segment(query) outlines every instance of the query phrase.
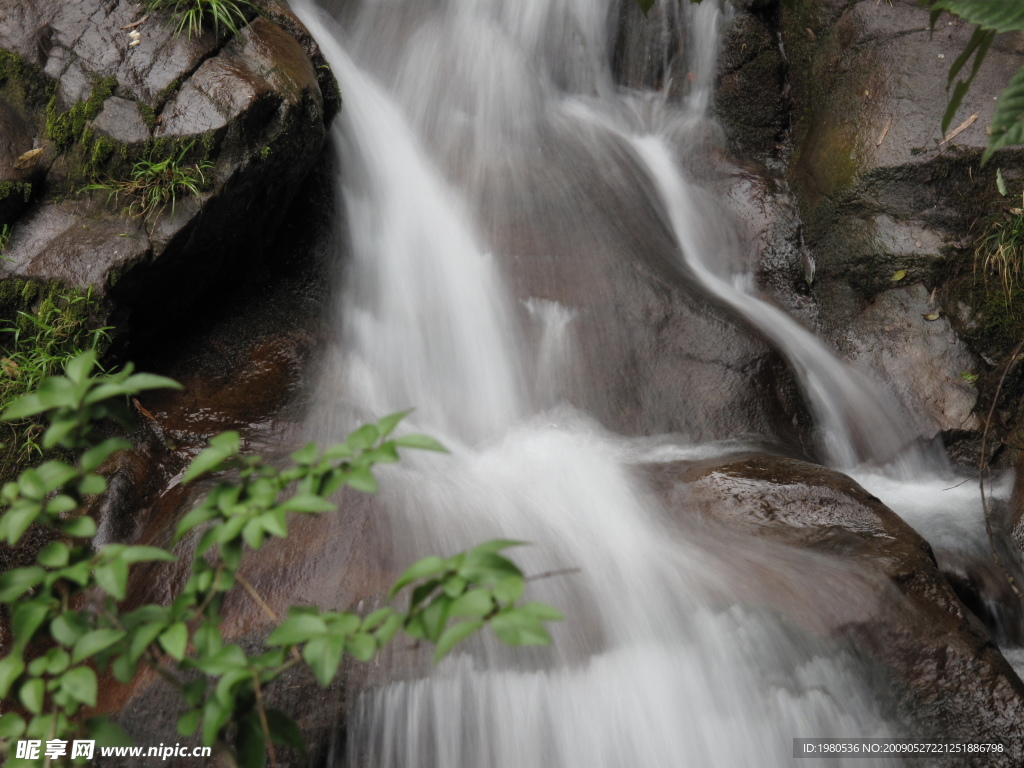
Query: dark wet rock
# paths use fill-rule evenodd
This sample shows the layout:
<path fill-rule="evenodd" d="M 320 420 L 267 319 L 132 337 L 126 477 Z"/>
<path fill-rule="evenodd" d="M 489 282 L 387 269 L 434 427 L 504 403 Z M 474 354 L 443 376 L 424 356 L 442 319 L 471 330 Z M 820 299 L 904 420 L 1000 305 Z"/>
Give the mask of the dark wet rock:
<path fill-rule="evenodd" d="M 698 523 L 713 537 L 743 536 L 747 543 L 734 552 L 746 552 L 751 536 L 762 542 L 764 560 L 733 564 L 739 588 L 755 604 L 767 604 L 801 626 L 847 643 L 881 668 L 880 678 L 889 682 L 898 711 L 918 737 L 1005 743 L 1006 754 L 969 765 L 1015 766 L 1024 759 L 1024 685 L 939 572 L 928 544 L 874 496 L 840 473 L 795 460 L 766 455 L 750 455 L 699 463 L 650 465 L 643 471 L 674 516 L 688 526 Z M 788 567 L 779 569 L 778 556 Z"/>
<path fill-rule="evenodd" d="M 0 83 L 0 116 L 14 110 L 23 124 L 17 143 L 44 147 L 43 198 L 18 220 L 0 276 L 59 281 L 107 297 L 123 324 L 129 317 L 141 327 L 159 327 L 202 295 L 223 284 L 232 271 L 259 261 L 302 181 L 316 163 L 324 143 L 327 123 L 339 107 L 336 85 L 317 48 L 289 10 L 275 0 L 266 2 L 267 16 L 254 17 L 235 35 L 207 32 L 191 37 L 176 34 L 164 13 L 156 12 L 131 29 L 141 35 L 137 46 L 124 28 L 146 15 L 140 5 L 128 2 L 22 3 L 0 0 L 0 46 L 11 63 L 6 81 Z M 100 190 L 84 196 L 81 187 L 96 182 L 117 186 L 137 160 L 161 161 L 170 156 L 199 169 L 201 196 L 186 195 L 143 219 L 124 215 L 133 198 Z M 30 100 L 22 95 L 31 88 L 43 93 Z M 282 19 L 289 32 L 270 19 Z"/>
<path fill-rule="evenodd" d="M 728 26 L 722 44 L 717 87 L 714 98 L 715 117 L 725 125 L 731 151 L 742 155 L 764 157 L 776 154 L 781 147 L 782 135 L 788 120 L 784 95 L 785 81 L 785 64 L 779 41 L 773 4 L 760 3 L 740 9 Z"/>
<path fill-rule="evenodd" d="M 40 158 L 23 164 L 21 168 L 15 167 L 20 157 L 34 148 L 34 130 L 28 120 L 13 106 L 0 100 L 0 226 L 12 223 L 28 205 L 33 189 L 33 185 L 38 183 L 44 167 Z"/>

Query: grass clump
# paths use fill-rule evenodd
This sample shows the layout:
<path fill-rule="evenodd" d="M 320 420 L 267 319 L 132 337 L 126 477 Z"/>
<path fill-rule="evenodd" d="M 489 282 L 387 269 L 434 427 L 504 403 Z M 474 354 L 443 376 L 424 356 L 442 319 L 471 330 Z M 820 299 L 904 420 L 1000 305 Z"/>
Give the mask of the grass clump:
<path fill-rule="evenodd" d="M 974 266 L 976 281 L 980 275 L 985 288 L 989 289 L 990 280 L 995 282 L 1007 305 L 1013 304 L 1014 295 L 1021 284 L 1021 277 L 1024 270 L 1024 208 L 1013 208 L 991 219 L 976 245 Z M 1013 312 L 1019 311 L 1020 307 L 1007 306 Z"/>
<path fill-rule="evenodd" d="M 249 0 L 146 0 L 147 9 L 151 12 L 165 10 L 170 12 L 178 34 L 187 33 L 188 37 L 201 34 L 204 26 L 211 28 L 217 36 L 223 28 L 232 34 L 237 33 L 240 26 L 246 22 L 245 11 L 254 7 Z"/>
<path fill-rule="evenodd" d="M 169 204 L 172 214 L 179 199 L 189 195 L 199 196 L 207 184 L 204 172 L 213 167 L 212 163 L 206 160 L 193 163 L 186 162 L 186 157 L 194 146 L 193 141 L 176 153 L 171 153 L 160 159 L 155 159 L 155 151 L 151 151 L 147 158 L 137 161 L 132 167 L 129 177 L 124 179 L 110 179 L 86 186 L 81 191 L 102 190 L 108 192 L 108 200 L 126 197 L 130 199 L 126 210 L 129 215 L 151 220 L 164 211 Z"/>
<path fill-rule="evenodd" d="M 97 327 L 90 321 L 98 304 L 90 290 L 83 292 L 72 290 L 47 292 L 34 310 L 18 311 L 14 318 L 0 321 L 3 325 L 0 329 L 0 410 L 6 409 L 14 400 L 36 389 L 43 379 L 63 373 L 67 362 L 85 350 L 101 351 L 109 342 L 110 327 Z M 41 423 L 31 420 L 4 423 L 0 461 L 0 474 L 6 476 L 42 455 L 40 440 L 43 430 Z"/>

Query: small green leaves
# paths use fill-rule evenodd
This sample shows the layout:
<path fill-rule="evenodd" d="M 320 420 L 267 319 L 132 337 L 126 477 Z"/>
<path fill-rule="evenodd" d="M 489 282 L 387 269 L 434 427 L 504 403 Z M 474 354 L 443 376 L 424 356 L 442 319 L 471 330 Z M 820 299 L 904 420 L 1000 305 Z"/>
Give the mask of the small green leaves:
<path fill-rule="evenodd" d="M 225 468 L 227 461 L 237 455 L 240 449 L 240 435 L 236 432 L 224 432 L 211 439 L 209 447 L 196 456 L 182 478 L 182 483 L 187 484 L 203 474 L 219 471 Z"/>
<path fill-rule="evenodd" d="M 185 623 L 179 622 L 171 626 L 158 637 L 158 641 L 161 647 L 173 658 L 180 661 L 184 658 L 188 640 L 188 629 Z"/>
<path fill-rule="evenodd" d="M 902 269 L 897 271 L 891 276 L 890 280 L 893 282 L 898 282 L 903 280 L 907 275 L 907 271 Z"/>
<path fill-rule="evenodd" d="M 112 629 L 97 629 L 84 635 L 75 643 L 72 657 L 72 661 L 76 664 L 97 654 L 118 642 L 127 634 L 123 631 Z"/>
<path fill-rule="evenodd" d="M 94 671 L 87 667 L 76 667 L 64 674 L 60 679 L 60 687 L 75 700 L 89 707 L 95 707 L 97 698 L 97 681 Z"/>

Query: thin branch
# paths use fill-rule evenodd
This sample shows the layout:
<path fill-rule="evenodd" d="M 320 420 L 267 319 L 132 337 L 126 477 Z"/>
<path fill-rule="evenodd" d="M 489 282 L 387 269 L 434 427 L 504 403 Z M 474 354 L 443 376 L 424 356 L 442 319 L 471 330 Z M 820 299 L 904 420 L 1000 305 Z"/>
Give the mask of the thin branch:
<path fill-rule="evenodd" d="M 276 624 L 280 624 L 280 619 L 255 589 L 251 583 L 237 571 L 234 575 L 236 580 L 246 591 L 250 596 L 261 608 L 268 617 Z M 296 646 L 291 646 L 291 652 L 293 656 L 297 661 L 301 661 L 301 656 Z"/>
<path fill-rule="evenodd" d="M 278 768 L 276 754 L 271 735 L 266 715 L 258 672 L 252 670 L 257 709 L 262 729 L 264 734 L 271 766 L 273 768 Z"/>
<path fill-rule="evenodd" d="M 991 516 L 985 492 L 985 475 L 989 468 L 986 456 L 986 447 L 987 437 L 1000 394 L 1010 369 L 1024 348 L 1024 340 L 1022 340 L 1010 355 L 996 389 L 988 413 L 982 435 L 979 465 L 979 484 L 986 529 L 993 560 L 1003 573 L 1011 589 L 1018 599 L 1024 600 L 1024 595 L 1018 587 L 1014 578 L 1000 557 L 997 550 L 991 520 Z"/>
<path fill-rule="evenodd" d="M 554 570 L 526 577 L 524 577 L 524 581 L 529 582 L 560 576 L 569 575 L 573 575 L 581 573 L 582 569 L 577 567 L 555 570 Z"/>

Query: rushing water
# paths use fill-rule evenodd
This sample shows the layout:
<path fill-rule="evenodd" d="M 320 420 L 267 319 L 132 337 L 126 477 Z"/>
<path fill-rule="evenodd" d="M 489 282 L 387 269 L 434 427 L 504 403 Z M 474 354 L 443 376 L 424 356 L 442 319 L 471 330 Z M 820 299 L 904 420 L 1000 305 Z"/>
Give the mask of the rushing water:
<path fill-rule="evenodd" d="M 681 107 L 658 95 L 627 93 L 612 83 L 607 29 L 618 5 L 607 0 L 366 0 L 330 7 L 345 23 L 310 5 L 296 4 L 342 84 L 346 106 L 333 131 L 341 160 L 343 288 L 339 293 L 337 342 L 330 348 L 309 427 L 324 442 L 341 436 L 356 418 L 416 407 L 411 426 L 445 441 L 452 456 L 412 458 L 386 476 L 383 499 L 392 517 L 397 561 L 458 549 L 498 536 L 532 541 L 518 558 L 531 574 L 575 567 L 579 574 L 531 584 L 532 597 L 561 606 L 567 615 L 547 650 L 504 649 L 487 640 L 473 641 L 432 671 L 395 661 L 395 672 L 360 696 L 349 726 L 349 764 L 384 768 L 585 766 L 790 765 L 794 736 L 886 736 L 898 729 L 883 717 L 857 662 L 766 612 L 743 608 L 730 596 L 729 553 L 674 524 L 635 480 L 630 466 L 656 456 L 605 430 L 589 415 L 567 404 L 583 309 L 541 297 L 515 296 L 509 284 L 523 265 L 491 235 L 499 206 L 536 186 L 560 206 L 585 207 L 594 192 L 580 181 L 588 177 L 658 207 L 673 253 L 696 284 L 765 334 L 790 364 L 814 415 L 822 451 L 836 467 L 874 461 L 883 480 L 921 467 L 894 407 L 793 319 L 756 296 L 737 258 L 729 225 L 706 215 L 710 202 L 693 169 L 708 159 L 704 140 L 723 11 L 712 1 L 685 10 L 692 82 Z M 544 167 L 556 134 L 574 136 L 576 166 Z M 841 595 L 842 573 L 820 571 L 822 590 Z M 543 221 L 551 232 L 571 222 Z M 586 232 L 561 234 L 570 244 Z"/>

